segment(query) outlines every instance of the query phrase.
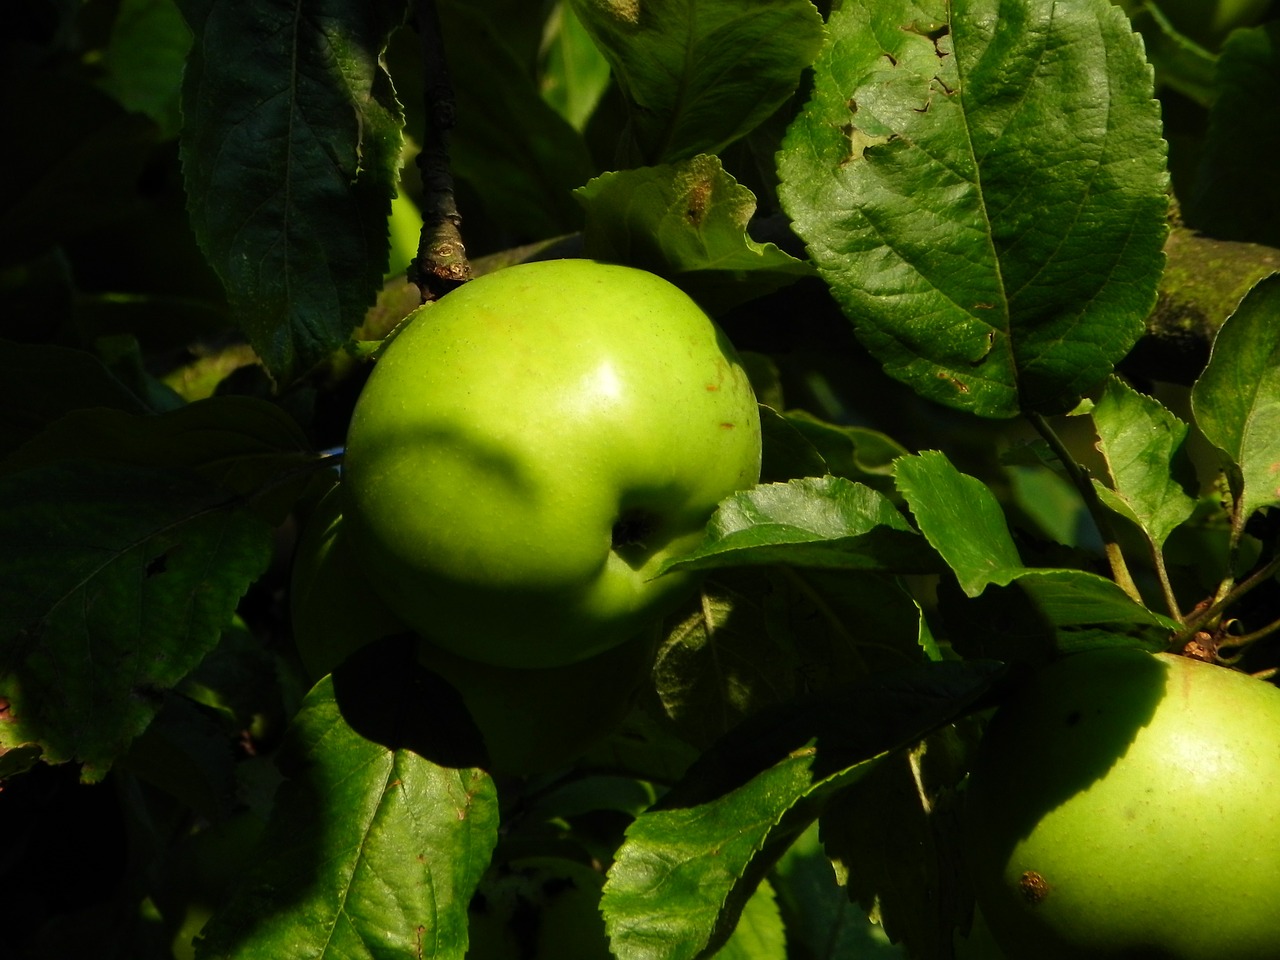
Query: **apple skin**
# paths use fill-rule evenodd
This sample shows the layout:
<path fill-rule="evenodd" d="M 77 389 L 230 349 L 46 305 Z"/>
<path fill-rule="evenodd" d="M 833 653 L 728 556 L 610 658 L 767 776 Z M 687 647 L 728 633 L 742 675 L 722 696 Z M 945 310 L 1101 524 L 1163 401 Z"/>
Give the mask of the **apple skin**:
<path fill-rule="evenodd" d="M 650 671 L 657 642 L 656 629 L 650 629 L 589 659 L 557 668 L 533 669 L 504 668 L 469 660 L 418 639 L 417 661 L 445 679 L 458 693 L 484 738 L 493 774 L 534 775 L 566 766 L 617 729 L 629 711 L 635 694 Z M 335 487 L 320 501 L 303 528 L 294 563 L 291 590 L 291 616 L 295 642 L 303 665 L 313 682 L 328 673 L 359 648 L 380 638 L 411 632 L 387 607 L 367 579 L 345 536 L 339 487 Z"/>
<path fill-rule="evenodd" d="M 759 411 L 750 383 L 727 338 L 692 300 L 666 280 L 637 269 L 582 260 L 521 263 L 471 281 L 411 316 L 385 348 L 359 398 L 350 424 L 344 466 L 345 513 L 355 548 L 380 595 L 399 617 L 438 646 L 467 658 L 509 667 L 551 667 L 585 659 L 633 636 L 693 594 L 698 578 L 684 573 L 654 577 L 665 559 L 687 552 L 701 541 L 706 523 L 720 500 L 759 481 L 761 449 Z"/>
<path fill-rule="evenodd" d="M 1280 950 L 1280 689 L 1245 675 L 1177 656 L 1109 648 L 1068 656 L 1046 667 L 996 713 L 979 749 L 965 794 L 965 837 L 968 864 L 979 906 L 994 937 L 1009 957 L 1059 960 L 1154 957 L 1163 960 L 1274 960 Z"/>

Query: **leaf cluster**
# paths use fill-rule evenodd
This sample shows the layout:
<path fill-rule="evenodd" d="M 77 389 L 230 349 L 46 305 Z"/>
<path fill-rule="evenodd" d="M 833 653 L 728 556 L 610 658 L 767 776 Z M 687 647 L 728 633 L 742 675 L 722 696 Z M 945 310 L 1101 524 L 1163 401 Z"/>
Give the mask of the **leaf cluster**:
<path fill-rule="evenodd" d="M 623 728 L 562 772 L 514 781 L 437 763 L 351 722 L 340 676 L 309 685 L 292 648 L 286 611 L 295 532 L 333 479 L 349 413 L 377 346 L 420 301 L 406 277 L 436 185 L 414 167 L 430 108 L 417 11 L 393 0 L 238 4 L 217 0 L 94 0 L 16 13 L 3 44 L 4 115 L 26 146 L 7 152 L 0 236 L 0 819 L 15 824 L 50 796 L 91 798 L 101 873 L 116 897 L 61 895 L 39 830 L 9 856 L 15 957 L 56 954 L 75 916 L 117 957 L 287 957 L 948 958 L 978 948 L 953 819 L 982 717 L 1026 665 L 1100 645 L 1181 651 L 1264 674 L 1280 664 L 1280 235 L 1275 175 L 1280 27 L 1274 18 L 1195 38 L 1153 3 L 1099 0 L 749 0 L 434 0 L 453 89 L 447 149 L 475 271 L 534 257 L 589 255 L 667 276 L 711 311 L 744 354 L 760 401 L 766 448 L 761 484 L 721 503 L 699 548 L 669 565 L 706 577 L 700 597 L 666 622 L 651 676 Z"/>

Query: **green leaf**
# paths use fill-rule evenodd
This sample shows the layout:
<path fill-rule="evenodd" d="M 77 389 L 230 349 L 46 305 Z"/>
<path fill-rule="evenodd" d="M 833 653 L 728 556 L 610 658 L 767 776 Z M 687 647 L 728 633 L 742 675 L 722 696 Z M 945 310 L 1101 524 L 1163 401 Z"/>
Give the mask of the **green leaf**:
<path fill-rule="evenodd" d="M 145 405 L 91 353 L 48 344 L 22 344 L 0 338 L 0 458 L 6 456 L 64 414 L 80 408 L 97 407 L 140 413 L 146 412 Z"/>
<path fill-rule="evenodd" d="M 953 928 L 968 917 L 967 888 L 962 876 L 955 819 L 955 790 L 965 775 L 963 742 L 953 726 L 941 730 L 912 749 L 885 759 L 827 809 L 820 822 L 823 845 L 845 887 L 847 897 L 878 918 L 888 938 L 904 947 L 904 956 L 949 958 Z"/>
<path fill-rule="evenodd" d="M 746 231 L 757 206 L 753 194 L 724 171 L 717 157 L 700 155 L 676 164 L 605 173 L 574 193 L 586 209 L 585 252 L 590 257 L 637 266 L 671 279 L 712 313 L 721 313 L 736 304 L 774 291 L 812 273 L 810 265 L 787 254 L 774 244 L 755 242 Z"/>
<path fill-rule="evenodd" d="M 597 172 L 581 134 L 544 99 L 535 76 L 512 47 L 508 24 L 493 13 L 492 4 L 477 4 L 468 0 L 452 0 L 441 5 L 440 14 L 459 119 L 448 141 L 453 175 L 467 182 L 491 219 L 531 239 L 541 239 L 581 229 L 581 211 L 570 194 Z"/>
<path fill-rule="evenodd" d="M 6 722 L 0 726 L 0 746 L 40 743 L 50 762 L 84 761 L 86 778 L 99 778 L 160 708 L 163 693 L 182 681 L 215 646 L 245 589 L 266 569 L 271 549 L 270 528 L 217 488 L 185 472 L 85 461 L 60 461 L 0 477 L 0 540 L 6 547 L 0 554 L 0 699 L 7 701 Z"/>
<path fill-rule="evenodd" d="M 182 123 L 177 92 L 180 86 L 183 68 L 191 42 L 191 33 L 173 0 L 123 0 L 111 29 L 111 34 L 101 62 L 103 73 L 99 84 L 127 109 L 145 114 L 158 124 L 165 138 L 178 135 Z"/>
<path fill-rule="evenodd" d="M 889 945 L 883 932 L 869 922 L 864 911 L 850 901 L 844 887 L 837 883 L 836 874 L 820 843 L 818 826 L 815 822 L 792 846 L 775 869 L 774 880 L 787 922 L 787 939 L 799 948 L 797 955 L 830 960 L 855 957 L 864 960 L 898 960 L 902 952 Z"/>
<path fill-rule="evenodd" d="M 899 490 L 905 498 L 923 535 L 954 571 L 965 593 L 971 597 L 978 596 L 990 583 L 1007 584 L 1024 568 L 999 502 L 989 488 L 979 480 L 958 471 L 941 451 L 924 451 L 918 455 L 901 458 L 895 462 L 895 474 Z"/>
<path fill-rule="evenodd" d="M 877 677 L 821 699 L 808 698 L 789 714 L 764 713 L 741 726 L 701 758 L 657 806 L 634 820 L 609 872 L 602 905 L 614 953 L 621 958 L 684 960 L 707 955 L 722 943 L 757 884 L 794 840 L 804 833 L 829 798 L 871 770 L 877 757 L 910 743 L 966 711 L 991 684 L 997 667 L 951 662 Z M 767 757 L 773 763 L 762 770 L 759 763 Z"/>
<path fill-rule="evenodd" d="M 319 472 L 326 461 L 310 451 L 309 442 L 295 421 L 276 405 L 255 398 L 230 395 L 201 400 L 160 415 L 137 415 L 116 409 L 84 409 L 70 412 L 23 445 L 0 466 L 0 472 L 10 472 L 70 459 L 90 459 L 164 469 L 172 467 L 192 470 L 224 490 L 252 499 L 252 507 L 273 523 L 281 523 L 302 488 Z M 257 496 L 270 489 L 272 496 Z"/>
<path fill-rule="evenodd" d="M 704 948 L 718 946 L 713 937 L 719 928 L 721 943 L 760 879 L 790 840 L 806 828 L 815 814 L 787 816 L 805 798 L 822 798 L 857 775 L 843 772 L 826 779 L 813 774 L 814 751 L 807 748 L 759 775 L 746 785 L 720 799 L 699 806 L 649 811 L 634 822 L 610 872 L 602 904 L 613 952 L 621 958 L 640 957 L 685 960 L 703 955 Z M 749 882 L 743 883 L 755 862 L 756 869 Z"/>
<path fill-rule="evenodd" d="M 671 624 L 657 652 L 653 672 L 654 691 L 667 717 L 687 742 L 706 748 L 746 718 L 765 709 L 845 685 L 881 669 L 894 669 L 919 660 L 923 621 L 918 605 L 897 577 L 877 573 L 752 567 L 718 572 L 704 583 L 699 605 L 684 618 Z"/>
<path fill-rule="evenodd" d="M 802 434 L 791 420 L 762 403 L 760 408 L 763 448 L 761 483 L 781 483 L 790 480 L 824 475 L 832 472 L 814 443 Z M 761 393 L 757 386 L 757 397 Z"/>
<path fill-rule="evenodd" d="M 547 24 L 541 81 L 541 93 L 544 99 L 578 131 L 582 131 L 607 89 L 611 75 L 609 64 L 595 46 L 570 5 L 565 3 L 557 3 Z"/>
<path fill-rule="evenodd" d="M 723 500 L 708 524 L 705 542 L 692 553 L 668 562 L 662 571 L 781 563 L 797 567 L 904 572 L 926 572 L 937 568 L 936 559 L 902 515 L 885 496 L 869 487 L 833 476 L 796 479 L 785 484 L 765 484 Z"/>
<path fill-rule="evenodd" d="M 326 0 L 305 10 L 283 0 L 246 4 L 218 0 L 179 0 L 195 39 L 183 79 L 181 151 L 191 224 L 204 255 L 223 282 L 236 320 L 275 379 L 288 384 L 343 344 L 380 288 L 388 256 L 387 220 L 399 162 L 401 115 L 389 78 L 379 61 L 388 34 L 403 15 L 403 4 L 391 0 L 355 5 Z"/>
<path fill-rule="evenodd" d="M 628 106 L 627 146 L 632 159 L 628 166 L 667 163 L 703 154 L 714 154 L 761 123 L 790 96 L 821 46 L 822 21 L 811 0 L 643 0 L 570 0 L 573 9 L 609 63 Z"/>
<path fill-rule="evenodd" d="M 883 432 L 865 427 L 829 424 L 802 410 L 792 410 L 785 414 L 787 421 L 820 452 L 831 473 L 858 482 L 865 483 L 883 493 L 892 492 L 893 461 L 909 452 L 906 448 Z"/>
<path fill-rule="evenodd" d="M 880 4 L 844 3 L 828 21 L 828 45 L 816 64 L 813 96 L 788 132 L 779 160 L 780 198 L 824 279 L 863 342 L 891 374 L 925 397 L 987 417 L 1010 417 L 1024 411 L 1061 412 L 1106 376 L 1140 336 L 1156 295 L 1166 228 L 1165 150 L 1150 69 L 1122 11 L 1104 0 L 891 0 Z"/>
<path fill-rule="evenodd" d="M 1031 598 L 1047 621 L 1057 629 L 1060 641 L 1075 628 L 1098 627 L 1110 628 L 1117 633 L 1124 633 L 1131 628 L 1152 627 L 1165 632 L 1177 629 L 1180 625 L 1175 621 L 1156 613 L 1133 599 L 1113 580 L 1086 571 L 1070 569 L 1023 569 L 1016 578 L 1017 585 Z M 1060 642 L 1060 649 L 1067 648 Z"/>
<path fill-rule="evenodd" d="M 1195 189 L 1187 213 L 1188 224 L 1218 239 L 1249 241 L 1280 248 L 1280 186 L 1274 173 L 1276 158 L 1280 151 L 1280 22 L 1273 22 L 1258 28 L 1234 31 L 1227 39 L 1219 57 L 1214 82 L 1216 96 L 1210 114 L 1210 123 Z"/>
<path fill-rule="evenodd" d="M 786 933 L 773 888 L 767 880 L 762 880 L 746 904 L 729 940 L 713 955 L 718 960 L 787 960 Z"/>
<path fill-rule="evenodd" d="M 1213 99 L 1213 77 L 1217 56 L 1180 32 L 1156 4 L 1143 3 L 1132 18 L 1135 27 L 1142 35 L 1147 56 L 1154 67 L 1157 87 L 1168 86 L 1207 107 Z"/>
<path fill-rule="evenodd" d="M 1139 525 L 1157 549 L 1161 548 L 1171 532 L 1193 514 L 1196 503 L 1193 493 L 1196 488 L 1195 470 L 1185 448 L 1189 427 L 1156 400 L 1136 391 L 1114 376 L 1090 412 L 1100 441 L 1099 447 L 1111 476 L 1111 487 L 1094 480 L 1101 499 L 1111 508 Z"/>
<path fill-rule="evenodd" d="M 1209 441 L 1229 459 L 1229 474 L 1240 522 L 1259 508 L 1280 503 L 1280 275 L 1261 282 L 1248 294 L 1233 316 L 1224 323 L 1214 343 L 1208 365 L 1193 387 L 1192 400 L 1196 423 Z"/>
<path fill-rule="evenodd" d="M 343 720 L 327 677 L 311 691 L 289 730 L 279 763 L 285 776 L 251 872 L 240 882 L 232 899 L 212 918 L 196 951 L 200 960 L 300 960 L 305 957 L 353 960 L 399 960 L 410 957 L 462 960 L 467 946 L 467 905 L 489 863 L 498 835 L 497 789 L 483 770 L 439 767 L 406 750 L 392 750 L 357 736 Z"/>

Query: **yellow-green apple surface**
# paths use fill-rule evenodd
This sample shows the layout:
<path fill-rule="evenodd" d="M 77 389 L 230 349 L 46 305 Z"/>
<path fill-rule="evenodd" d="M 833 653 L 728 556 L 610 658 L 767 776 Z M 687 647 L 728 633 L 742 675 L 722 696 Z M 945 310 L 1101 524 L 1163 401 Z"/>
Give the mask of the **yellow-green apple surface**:
<path fill-rule="evenodd" d="M 539 669 L 505 668 L 470 660 L 418 639 L 417 660 L 454 686 L 483 737 L 493 772 L 520 775 L 545 772 L 566 765 L 613 732 L 629 712 L 634 695 L 650 670 L 656 642 L 655 630 L 649 629 L 588 659 L 559 667 Z M 292 625 L 301 660 L 314 681 L 331 671 L 358 648 L 383 637 L 410 632 L 375 592 L 344 536 L 338 488 L 334 488 L 319 504 L 303 529 L 293 569 L 291 596 Z"/>
<path fill-rule="evenodd" d="M 697 580 L 687 574 L 656 575 L 662 564 L 699 544 L 706 523 L 720 500 L 757 482 L 760 468 L 760 421 L 753 391 L 730 342 L 699 306 L 666 280 L 637 269 L 581 259 L 519 264 L 473 280 L 411 316 L 386 346 L 359 398 L 350 424 L 344 467 L 344 513 L 360 563 L 391 610 L 436 646 L 466 658 L 509 667 L 556 667 L 593 656 L 636 635 L 692 594 Z"/>
<path fill-rule="evenodd" d="M 1176 656 L 1110 648 L 1068 656 L 1043 669 L 995 714 L 975 760 L 965 797 L 967 861 L 979 904 L 993 937 L 1009 957 L 1043 960 L 1104 960 L 1108 958 L 1159 958 L 1163 960 L 1272 960 L 1280 955 L 1280 689 L 1241 673 Z"/>

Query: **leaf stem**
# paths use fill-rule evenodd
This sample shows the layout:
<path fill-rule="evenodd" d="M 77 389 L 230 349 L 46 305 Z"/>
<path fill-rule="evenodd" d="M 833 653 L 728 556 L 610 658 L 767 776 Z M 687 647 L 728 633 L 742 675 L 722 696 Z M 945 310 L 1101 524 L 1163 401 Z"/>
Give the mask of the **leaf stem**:
<path fill-rule="evenodd" d="M 1185 622 L 1185 617 L 1181 610 L 1170 579 L 1164 559 L 1163 552 L 1159 545 L 1151 541 L 1153 563 L 1166 605 L 1171 616 L 1180 623 Z"/>
<path fill-rule="evenodd" d="M 1269 624 L 1259 629 L 1246 634 L 1234 636 L 1228 636 L 1218 644 L 1218 649 L 1235 649 L 1245 647 L 1280 630 L 1280 617 Z"/>
<path fill-rule="evenodd" d="M 417 0 L 415 22 L 420 41 L 425 75 L 424 91 L 426 120 L 422 148 L 417 158 L 423 186 L 423 222 L 417 256 L 408 270 L 409 280 L 420 288 L 423 303 L 438 299 L 470 278 L 471 271 L 461 233 L 461 217 L 457 209 L 448 150 L 449 133 L 456 124 L 456 100 L 447 65 L 436 0 Z"/>
<path fill-rule="evenodd" d="M 1194 613 L 1187 618 L 1185 627 L 1178 635 L 1178 639 L 1187 639 L 1206 624 L 1212 622 L 1227 608 L 1253 589 L 1265 582 L 1273 575 L 1280 571 L 1280 556 L 1276 556 L 1244 580 L 1217 596 L 1212 604 Z"/>
<path fill-rule="evenodd" d="M 1130 573 L 1109 515 L 1101 503 L 1087 470 L 1075 460 L 1062 440 L 1043 416 L 1036 413 L 1028 413 L 1028 419 L 1049 445 L 1062 464 L 1068 476 L 1079 492 L 1103 540 L 1105 553 L 1115 581 L 1135 602 L 1144 603 L 1143 599 Z"/>

